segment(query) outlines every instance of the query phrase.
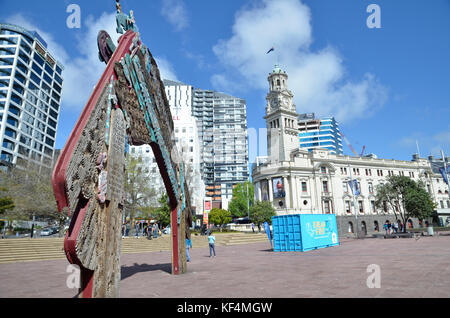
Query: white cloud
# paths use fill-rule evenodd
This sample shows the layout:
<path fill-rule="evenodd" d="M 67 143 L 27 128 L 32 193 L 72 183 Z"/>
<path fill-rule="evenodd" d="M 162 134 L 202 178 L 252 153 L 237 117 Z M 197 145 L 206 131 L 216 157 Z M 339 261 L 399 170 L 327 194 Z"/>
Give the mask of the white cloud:
<path fill-rule="evenodd" d="M 154 57 L 155 60 L 157 64 L 160 74 L 161 79 L 165 79 L 175 81 L 179 81 L 172 65 L 166 58 L 162 57 Z"/>
<path fill-rule="evenodd" d="M 180 31 L 184 29 L 188 26 L 189 22 L 187 11 L 184 2 L 181 0 L 163 0 L 162 5 L 161 12 L 162 16 L 166 18 L 169 23 L 173 25 L 176 31 Z"/>
<path fill-rule="evenodd" d="M 98 59 L 97 36 L 99 31 L 104 30 L 108 32 L 115 43 L 117 43 L 118 36 L 115 30 L 116 26 L 115 13 L 110 14 L 104 13 L 96 20 L 91 15 L 85 19 L 81 30 L 83 31 L 77 39 L 77 45 L 78 52 L 70 54 L 60 45 L 57 43 L 52 34 L 42 29 L 36 24 L 23 16 L 18 14 L 8 19 L 8 22 L 22 26 L 27 29 L 37 31 L 47 43 L 50 52 L 64 67 L 63 75 L 64 81 L 63 85 L 62 102 L 65 107 L 71 109 L 78 110 L 83 108 L 105 68 L 105 64 Z"/>
<path fill-rule="evenodd" d="M 318 116 L 332 115 L 342 122 L 364 117 L 372 113 L 384 104 L 387 98 L 387 89 L 379 83 L 373 74 L 365 74 L 364 78 L 356 82 L 347 81 L 345 77 L 346 71 L 339 53 L 333 47 L 328 47 L 316 52 L 310 51 L 310 46 L 313 41 L 310 9 L 298 0 L 281 0 L 275 1 L 263 0 L 261 4 L 244 8 L 236 14 L 231 37 L 225 40 L 221 40 L 213 47 L 213 51 L 225 68 L 224 73 L 212 75 L 211 82 L 216 89 L 227 89 L 238 85 L 236 78 L 242 78 L 240 86 L 265 90 L 268 89 L 267 77 L 273 66 L 278 61 L 281 67 L 286 70 L 289 76 L 289 86 L 294 95 L 294 99 L 298 112 L 315 112 Z M 274 45 L 275 52 L 265 54 Z"/>
<path fill-rule="evenodd" d="M 450 156 L 450 124 L 446 130 L 433 134 L 429 134 L 421 132 L 416 132 L 406 137 L 400 139 L 398 143 L 400 147 L 412 149 L 416 150 L 417 145 L 416 142 L 418 143 L 420 152 L 422 157 L 430 155 L 437 157 L 441 157 L 441 149 L 445 152 L 446 156 Z"/>
<path fill-rule="evenodd" d="M 110 35 L 114 43 L 117 45 L 119 36 L 116 31 L 116 17 L 115 13 L 103 13 L 98 19 L 88 15 L 85 19 L 76 43 L 77 51 L 69 55 L 63 47 L 57 43 L 52 34 L 43 30 L 20 14 L 11 17 L 7 22 L 19 25 L 32 31 L 37 31 L 43 38 L 47 42 L 49 50 L 54 57 L 63 64 L 64 68 L 63 74 L 64 84 L 62 98 L 63 106 L 67 109 L 78 111 L 84 107 L 88 100 L 94 88 L 105 69 L 105 63 L 100 61 L 98 56 L 97 37 L 99 30 L 105 30 Z M 161 75 L 169 79 L 178 80 L 173 68 L 169 62 L 164 58 L 155 58 L 160 69 Z"/>

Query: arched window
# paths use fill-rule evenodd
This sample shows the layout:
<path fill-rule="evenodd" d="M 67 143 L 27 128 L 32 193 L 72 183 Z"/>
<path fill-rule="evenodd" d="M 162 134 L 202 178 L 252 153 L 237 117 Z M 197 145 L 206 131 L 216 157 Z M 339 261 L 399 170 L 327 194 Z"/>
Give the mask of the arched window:
<path fill-rule="evenodd" d="M 353 224 L 354 223 L 350 222 L 348 224 L 348 233 L 353 233 Z"/>
<path fill-rule="evenodd" d="M 277 79 L 277 86 L 280 86 L 280 81 L 281 80 Z"/>
<path fill-rule="evenodd" d="M 361 232 L 365 235 L 367 235 L 367 227 L 365 221 L 362 221 L 361 224 Z"/>
<path fill-rule="evenodd" d="M 379 230 L 379 226 L 378 221 L 374 221 L 374 231 L 378 232 Z"/>

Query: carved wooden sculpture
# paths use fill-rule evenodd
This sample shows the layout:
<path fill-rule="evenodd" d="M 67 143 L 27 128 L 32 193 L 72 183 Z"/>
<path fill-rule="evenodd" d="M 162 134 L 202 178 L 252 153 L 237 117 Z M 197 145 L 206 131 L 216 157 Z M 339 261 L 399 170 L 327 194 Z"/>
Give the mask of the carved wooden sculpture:
<path fill-rule="evenodd" d="M 75 126 L 58 160 L 53 173 L 53 185 L 59 211 L 68 206 L 72 219 L 64 244 L 65 253 L 70 263 L 81 267 L 81 280 L 80 297 L 118 297 L 120 278 L 121 224 L 123 215 L 125 166 L 125 150 L 126 142 L 131 145 L 151 144 L 170 201 L 172 238 L 172 273 L 176 275 L 186 271 L 186 261 L 185 238 L 190 237 L 189 226 L 192 222 L 190 199 L 186 182 L 183 176 L 183 164 L 174 162 L 171 155 L 177 151 L 173 139 L 173 122 L 164 87 L 155 61 L 149 49 L 142 44 L 134 26 L 120 38 L 116 48 L 105 31 L 100 31 L 98 39 L 100 59 L 108 64 Z"/>

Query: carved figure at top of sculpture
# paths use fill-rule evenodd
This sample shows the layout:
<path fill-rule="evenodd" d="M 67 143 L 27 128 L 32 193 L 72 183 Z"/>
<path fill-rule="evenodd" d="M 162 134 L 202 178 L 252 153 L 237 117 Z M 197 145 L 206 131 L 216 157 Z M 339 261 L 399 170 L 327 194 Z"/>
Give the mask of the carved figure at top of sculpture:
<path fill-rule="evenodd" d="M 117 26 L 116 30 L 118 34 L 124 34 L 126 31 L 131 30 L 136 33 L 139 32 L 138 28 L 135 23 L 135 20 L 133 11 L 131 10 L 129 15 L 128 16 L 122 12 L 122 9 L 119 0 L 116 0 L 116 10 L 117 8 L 116 19 Z"/>

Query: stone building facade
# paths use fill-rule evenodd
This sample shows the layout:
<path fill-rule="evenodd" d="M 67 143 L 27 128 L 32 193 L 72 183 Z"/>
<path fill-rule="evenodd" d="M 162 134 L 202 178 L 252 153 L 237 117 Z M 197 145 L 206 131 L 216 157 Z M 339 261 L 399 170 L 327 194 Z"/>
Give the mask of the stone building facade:
<path fill-rule="evenodd" d="M 288 98 L 280 96 L 283 89 L 287 90 L 287 75 L 277 67 L 269 76 L 270 91 L 267 98 L 268 104 L 265 117 L 268 130 L 268 157 L 258 159 L 252 168 L 252 176 L 255 187 L 255 201 L 271 201 L 278 215 L 295 214 L 336 214 L 340 235 L 352 235 L 358 231 L 367 235 L 378 232 L 383 233 L 383 226 L 387 219 L 392 223 L 396 221 L 395 214 L 387 204 L 381 209 L 375 206 L 376 187 L 386 182 L 386 177 L 393 175 L 407 176 L 416 181 L 422 180 L 435 202 L 440 204 L 437 194 L 444 193 L 442 177 L 434 172 L 428 160 L 414 156 L 412 161 L 391 160 L 368 157 L 353 157 L 334 154 L 328 149 L 315 149 L 310 152 L 300 149 L 291 120 L 298 117 L 292 103 L 292 94 L 285 94 Z M 360 192 L 355 196 L 349 186 L 349 180 L 356 180 Z M 412 218 L 406 227 L 418 227 L 420 221 Z M 277 83 L 284 87 L 277 89 Z M 294 143 L 291 138 L 296 138 Z"/>

